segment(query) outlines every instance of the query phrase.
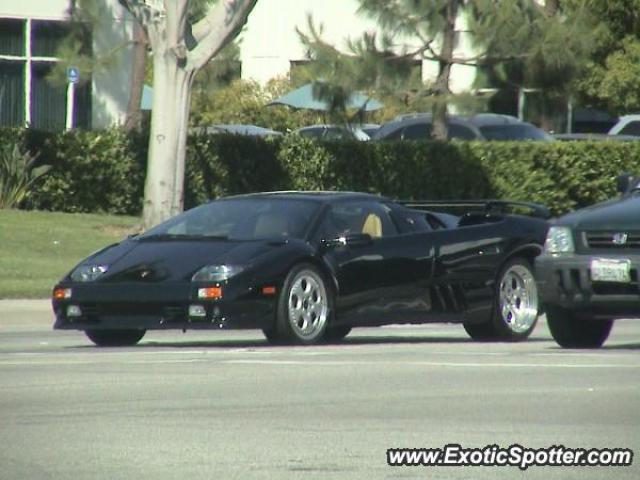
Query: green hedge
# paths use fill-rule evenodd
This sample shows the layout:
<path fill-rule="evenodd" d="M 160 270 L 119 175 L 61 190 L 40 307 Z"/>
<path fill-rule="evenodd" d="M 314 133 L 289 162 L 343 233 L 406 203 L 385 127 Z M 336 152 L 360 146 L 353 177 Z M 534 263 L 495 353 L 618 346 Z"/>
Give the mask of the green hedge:
<path fill-rule="evenodd" d="M 293 136 L 272 140 L 250 140 L 221 136 L 191 140 L 188 158 L 187 205 L 191 206 L 207 199 L 229 194 L 280 189 L 309 190 L 349 190 L 379 193 L 395 198 L 450 199 L 493 198 L 540 202 L 548 205 L 556 215 L 611 198 L 615 195 L 615 177 L 622 172 L 640 172 L 640 142 L 450 142 L 352 142 L 320 143 Z"/>
<path fill-rule="evenodd" d="M 625 171 L 640 173 L 640 142 L 569 142 L 541 143 L 521 142 L 505 143 L 483 142 L 354 142 L 320 143 L 295 136 L 265 139 L 224 135 L 196 135 L 189 138 L 186 169 L 185 206 L 190 207 L 219 196 L 248 192 L 278 190 L 349 190 L 379 193 L 396 198 L 448 199 L 497 198 L 543 202 L 557 214 L 602 201 L 615 195 L 615 176 Z M 52 170 L 39 184 L 25 207 L 72 212 L 100 212 L 136 214 L 141 210 L 147 147 L 145 134 L 128 134 L 116 129 L 96 132 L 76 131 L 57 134 L 20 129 L 0 130 L 0 142 L 19 139 L 25 150 L 40 154 L 39 161 L 53 166 Z"/>
<path fill-rule="evenodd" d="M 127 134 L 121 130 L 113 129 L 98 132 L 77 130 L 63 133 L 54 133 L 19 129 L 0 130 L 0 142 L 19 138 L 25 149 L 38 156 L 38 163 L 52 165 L 50 172 L 38 182 L 25 207 L 34 209 L 73 212 L 105 212 L 119 214 L 134 214 L 141 210 L 144 176 L 144 166 L 146 162 L 146 140 L 138 134 Z"/>

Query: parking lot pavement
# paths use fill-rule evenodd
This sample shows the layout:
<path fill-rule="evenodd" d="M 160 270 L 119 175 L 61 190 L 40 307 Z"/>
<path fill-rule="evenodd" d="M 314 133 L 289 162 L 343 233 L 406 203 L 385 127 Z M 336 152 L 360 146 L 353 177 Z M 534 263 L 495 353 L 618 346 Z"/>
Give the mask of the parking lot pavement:
<path fill-rule="evenodd" d="M 0 302 L 0 478 L 107 478 L 340 479 L 513 478 L 521 476 L 538 479 L 640 478 L 638 463 L 629 467 L 531 467 L 523 474 L 515 467 L 388 467 L 387 448 L 441 448 L 450 443 L 470 447 L 521 445 L 525 447 L 612 448 L 640 449 L 640 321 L 618 321 L 609 342 L 600 350 L 570 351 L 557 348 L 542 321 L 529 342 L 514 344 L 486 344 L 471 342 L 459 325 L 437 325 L 356 329 L 342 344 L 308 347 L 271 347 L 257 331 L 149 332 L 140 345 L 132 348 L 93 348 L 81 333 L 52 331 L 48 302 Z"/>

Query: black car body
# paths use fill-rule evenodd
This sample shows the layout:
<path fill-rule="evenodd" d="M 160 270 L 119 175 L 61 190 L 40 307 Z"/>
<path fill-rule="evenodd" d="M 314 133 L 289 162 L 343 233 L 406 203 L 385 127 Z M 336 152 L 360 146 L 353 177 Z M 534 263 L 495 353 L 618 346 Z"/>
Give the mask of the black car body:
<path fill-rule="evenodd" d="M 577 211 L 557 219 L 551 227 L 546 241 L 544 254 L 537 258 L 535 264 L 538 287 L 546 310 L 549 327 L 553 336 L 561 346 L 579 348 L 600 347 L 609 335 L 614 319 L 621 318 L 640 317 L 640 182 L 634 182 L 628 178 L 619 180 L 626 185 L 619 184 L 626 192 L 622 197 Z"/>
<path fill-rule="evenodd" d="M 354 326 L 441 321 L 462 322 L 474 338 L 526 339 L 534 325 L 538 308 L 531 263 L 541 251 L 547 228 L 546 219 L 502 213 L 502 202 L 479 203 L 485 210 L 460 216 L 424 210 L 427 206 L 420 202 L 404 205 L 374 195 L 338 192 L 279 192 L 223 198 L 183 213 L 141 235 L 103 249 L 84 260 L 54 288 L 53 308 L 56 316 L 55 329 L 82 329 L 98 345 L 131 344 L 139 340 L 147 329 L 261 328 L 269 339 L 309 343 L 343 337 Z"/>

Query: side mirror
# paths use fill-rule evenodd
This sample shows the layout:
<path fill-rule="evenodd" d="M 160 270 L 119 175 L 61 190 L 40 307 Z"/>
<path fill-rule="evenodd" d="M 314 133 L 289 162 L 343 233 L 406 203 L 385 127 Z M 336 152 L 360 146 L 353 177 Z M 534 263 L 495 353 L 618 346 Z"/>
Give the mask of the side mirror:
<path fill-rule="evenodd" d="M 326 248 L 330 249 L 334 249 L 344 247 L 356 247 L 369 245 L 373 242 L 373 238 L 369 234 L 359 233 L 337 237 L 329 240 L 324 240 L 323 242 Z"/>
<path fill-rule="evenodd" d="M 627 193 L 632 186 L 634 180 L 634 176 L 629 173 L 624 173 L 616 177 L 616 188 L 619 193 L 623 194 Z"/>

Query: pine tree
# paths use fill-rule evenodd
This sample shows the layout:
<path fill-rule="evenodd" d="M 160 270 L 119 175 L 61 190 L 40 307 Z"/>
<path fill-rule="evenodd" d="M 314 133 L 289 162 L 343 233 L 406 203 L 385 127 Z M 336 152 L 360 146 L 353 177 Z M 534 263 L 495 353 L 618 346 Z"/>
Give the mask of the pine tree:
<path fill-rule="evenodd" d="M 302 40 L 316 62 L 319 76 L 341 78 L 342 92 L 351 88 L 385 90 L 401 89 L 408 95 L 431 98 L 433 117 L 432 137 L 443 140 L 447 138 L 447 121 L 448 107 L 455 97 L 451 90 L 451 73 L 454 65 L 466 65 L 491 70 L 508 67 L 522 72 L 521 84 L 525 84 L 533 78 L 546 77 L 552 72 L 563 72 L 562 81 L 567 83 L 575 65 L 588 49 L 588 44 L 578 32 L 579 19 L 558 15 L 558 0 L 541 5 L 532 0 L 507 0 L 499 2 L 492 0 L 360 0 L 359 12 L 375 20 L 381 32 L 364 34 L 361 38 L 350 41 L 348 53 L 340 52 L 322 39 L 322 30 L 310 20 L 308 32 L 299 32 Z M 408 73 L 415 60 L 428 60 L 437 63 L 438 71 L 434 82 L 419 85 Z M 460 54 L 458 47 L 461 36 L 466 36 L 474 45 L 475 52 L 467 55 Z"/>

